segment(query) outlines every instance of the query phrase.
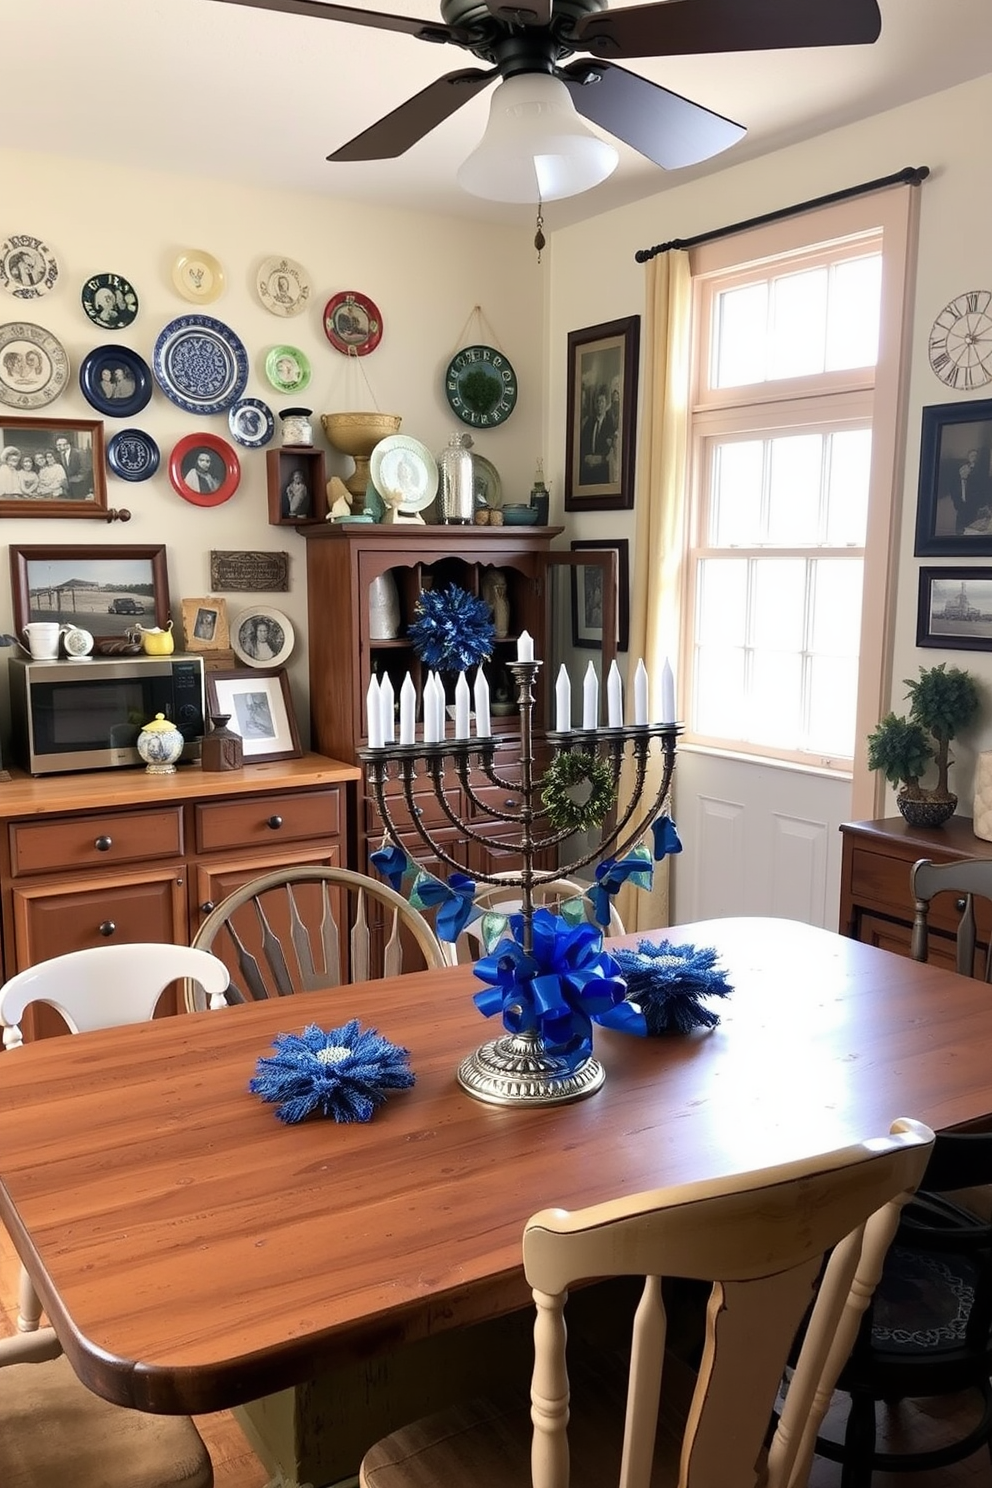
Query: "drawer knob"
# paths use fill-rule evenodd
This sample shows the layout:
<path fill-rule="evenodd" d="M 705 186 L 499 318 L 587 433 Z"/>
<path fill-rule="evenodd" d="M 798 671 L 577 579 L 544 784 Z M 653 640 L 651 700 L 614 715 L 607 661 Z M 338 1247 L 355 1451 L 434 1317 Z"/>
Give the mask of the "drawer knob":
<path fill-rule="evenodd" d="M 112 936 L 116 930 L 116 924 L 111 920 L 107 920 L 98 925 L 100 935 L 106 938 Z"/>
<path fill-rule="evenodd" d="M 958 912 L 962 912 L 966 909 L 967 901 L 965 897 L 961 897 L 955 900 L 955 907 Z"/>
<path fill-rule="evenodd" d="M 503 803 L 505 808 L 515 808 L 517 804 L 516 798 L 506 798 Z"/>
<path fill-rule="evenodd" d="M 208 900 L 200 904 L 200 909 L 203 914 L 209 914 L 214 908 L 214 901 Z"/>
<path fill-rule="evenodd" d="M 109 835 L 103 835 L 95 839 L 94 845 L 96 850 L 100 852 L 105 852 L 109 851 L 113 844 L 112 839 Z"/>
<path fill-rule="evenodd" d="M 267 819 L 267 826 L 273 830 L 278 830 L 283 824 L 283 818 L 278 815 L 273 815 Z"/>

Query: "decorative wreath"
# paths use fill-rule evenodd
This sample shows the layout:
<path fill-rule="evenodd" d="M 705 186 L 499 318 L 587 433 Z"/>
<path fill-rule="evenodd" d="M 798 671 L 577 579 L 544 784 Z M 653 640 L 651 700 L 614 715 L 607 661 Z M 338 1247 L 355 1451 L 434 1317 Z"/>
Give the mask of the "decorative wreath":
<path fill-rule="evenodd" d="M 585 752 L 558 753 L 543 775 L 541 785 L 541 798 L 551 824 L 556 830 L 581 831 L 599 827 L 615 803 L 616 795 L 612 772 L 605 762 Z M 577 802 L 569 793 L 576 785 L 589 784 L 589 794 L 583 802 Z"/>
<path fill-rule="evenodd" d="M 486 602 L 453 584 L 442 590 L 429 590 L 421 592 L 415 608 L 415 619 L 409 628 L 409 637 L 420 660 L 429 667 L 441 671 L 463 671 L 491 657 L 495 635 L 495 629 L 491 613 Z"/>

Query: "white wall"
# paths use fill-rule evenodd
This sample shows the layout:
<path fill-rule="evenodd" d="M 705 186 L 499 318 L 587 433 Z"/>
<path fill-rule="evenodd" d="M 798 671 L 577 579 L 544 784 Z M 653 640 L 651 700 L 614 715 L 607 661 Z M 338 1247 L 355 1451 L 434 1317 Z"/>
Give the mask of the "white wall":
<path fill-rule="evenodd" d="M 169 320 L 199 309 L 229 325 L 245 343 L 251 364 L 247 392 L 277 409 L 300 404 L 314 409 L 316 441 L 327 449 L 328 474 L 349 474 L 352 461 L 325 445 L 316 413 L 373 408 L 403 416 L 402 430 L 439 452 L 451 432 L 464 429 L 443 399 L 443 373 L 453 353 L 468 342 L 496 342 L 515 367 L 520 391 L 515 411 L 500 428 L 476 435 L 476 447 L 501 473 L 505 499 L 527 499 L 544 428 L 544 299 L 550 270 L 536 261 L 531 232 L 338 202 L 328 197 L 260 190 L 149 171 L 138 173 L 62 158 L 0 150 L 5 208 L 0 238 L 19 231 L 44 239 L 56 253 L 62 273 L 53 292 L 24 304 L 0 292 L 0 320 L 32 320 L 59 338 L 71 361 L 70 389 L 51 405 L 31 412 L 40 418 L 97 419 L 76 380 L 81 359 L 98 344 L 114 340 L 137 351 L 150 363 L 155 339 Z M 128 421 L 105 420 L 107 438 L 126 423 L 146 430 L 160 445 L 163 464 L 150 482 L 126 483 L 108 474 L 108 505 L 132 510 L 130 523 L 26 517 L 3 522 L 6 544 L 166 544 L 173 617 L 180 626 L 180 598 L 208 594 L 210 549 L 286 550 L 291 554 L 291 590 L 285 594 L 228 594 L 229 616 L 264 600 L 287 613 L 297 629 L 297 645 L 289 667 L 301 728 L 307 737 L 305 540 L 292 528 L 268 525 L 264 453 L 234 445 L 243 469 L 240 487 L 230 501 L 216 508 L 194 507 L 174 492 L 167 473 L 169 453 L 178 440 L 201 429 L 230 440 L 226 413 L 199 419 L 179 409 L 156 387 L 148 407 Z M 371 297 L 382 313 L 385 333 L 378 348 L 356 363 L 333 350 L 323 333 L 321 311 L 332 293 L 356 289 Z M 314 301 L 304 314 L 286 320 L 268 313 L 256 296 L 253 277 L 260 260 L 275 252 L 296 258 L 310 273 Z M 123 332 L 103 333 L 85 315 L 78 296 L 85 279 L 97 272 L 119 272 L 132 282 L 140 298 L 139 318 Z M 179 251 L 196 247 L 212 252 L 226 270 L 226 292 L 200 308 L 182 299 L 171 282 L 171 267 Z M 299 346 L 312 362 L 313 379 L 306 393 L 281 398 L 264 376 L 265 354 L 283 341 Z M 9 585 L 0 581 L 0 630 L 12 627 Z M 5 694 L 6 668 L 0 650 L 0 698 Z M 0 406 L 5 421 L 16 412 Z"/>
<path fill-rule="evenodd" d="M 945 561 L 913 557 L 922 406 L 964 400 L 937 379 L 927 361 L 927 338 L 934 317 L 953 296 L 971 288 L 992 288 L 992 191 L 987 139 L 992 100 L 992 77 L 986 77 L 777 153 L 737 166 L 554 234 L 548 352 L 550 453 L 549 472 L 553 490 L 553 519 L 559 520 L 564 458 L 566 347 L 569 330 L 643 312 L 643 268 L 633 260 L 636 249 L 691 236 L 896 172 L 906 166 L 929 165 L 932 175 L 922 187 L 919 257 L 912 337 L 912 372 L 909 390 L 892 671 L 892 706 L 905 712 L 904 678 L 915 678 L 919 667 L 945 662 L 971 671 L 983 687 L 982 723 L 965 742 L 952 746 L 957 761 L 950 782 L 961 798 L 960 811 L 970 815 L 975 751 L 992 747 L 992 652 L 921 650 L 915 646 L 918 570 Z M 634 512 L 570 514 L 575 536 L 586 538 L 634 536 Z M 969 560 L 946 559 L 947 567 Z"/>

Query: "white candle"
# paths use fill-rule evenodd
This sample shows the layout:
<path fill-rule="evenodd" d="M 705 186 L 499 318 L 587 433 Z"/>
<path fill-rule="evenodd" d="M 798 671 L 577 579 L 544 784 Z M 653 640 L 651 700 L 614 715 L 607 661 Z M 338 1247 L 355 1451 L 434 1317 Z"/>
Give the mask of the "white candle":
<path fill-rule="evenodd" d="M 623 692 L 621 675 L 615 658 L 609 670 L 607 681 L 607 703 L 608 727 L 621 727 L 623 722 Z"/>
<path fill-rule="evenodd" d="M 525 629 L 520 635 L 517 642 L 517 661 L 522 662 L 534 662 L 534 644 L 533 639 L 529 633 Z"/>
<path fill-rule="evenodd" d="M 416 687 L 408 671 L 400 688 L 400 717 L 399 744 L 404 745 L 412 745 L 415 741 L 416 693 Z"/>
<path fill-rule="evenodd" d="M 379 686 L 382 733 L 383 744 L 391 744 L 395 742 L 395 694 L 393 684 L 387 672 L 382 678 Z"/>
<path fill-rule="evenodd" d="M 438 741 L 443 741 L 446 734 L 446 719 L 444 686 L 438 673 L 434 671 L 433 676 L 435 714 L 436 720 L 436 737 Z"/>
<path fill-rule="evenodd" d="M 635 670 L 633 690 L 634 712 L 633 721 L 635 725 L 646 725 L 649 720 L 649 702 L 648 675 L 643 659 L 639 659 Z"/>
<path fill-rule="evenodd" d="M 455 690 L 455 739 L 467 739 L 470 734 L 469 720 L 470 708 L 470 693 L 464 670 L 458 674 Z"/>
<path fill-rule="evenodd" d="M 659 721 L 663 723 L 675 723 L 676 717 L 674 675 L 667 657 L 663 665 L 661 677 L 661 716 Z"/>
<path fill-rule="evenodd" d="M 571 688 L 569 675 L 563 663 L 560 667 L 555 686 L 556 698 L 556 731 L 567 731 L 571 729 Z"/>
<path fill-rule="evenodd" d="M 434 693 L 434 675 L 431 671 L 428 675 L 423 687 L 423 740 L 425 744 L 438 742 L 437 725 L 437 716 Z"/>
<path fill-rule="evenodd" d="M 368 748 L 381 748 L 383 744 L 380 689 L 378 680 L 373 673 L 369 680 L 366 699 Z"/>
<path fill-rule="evenodd" d="M 481 666 L 479 666 L 474 683 L 474 696 L 476 720 L 476 733 L 479 738 L 491 736 L 490 707 L 490 695 L 488 682 Z"/>
<path fill-rule="evenodd" d="M 587 729 L 595 729 L 598 725 L 599 701 L 599 684 L 593 663 L 589 661 L 583 682 L 583 721 L 582 728 Z"/>

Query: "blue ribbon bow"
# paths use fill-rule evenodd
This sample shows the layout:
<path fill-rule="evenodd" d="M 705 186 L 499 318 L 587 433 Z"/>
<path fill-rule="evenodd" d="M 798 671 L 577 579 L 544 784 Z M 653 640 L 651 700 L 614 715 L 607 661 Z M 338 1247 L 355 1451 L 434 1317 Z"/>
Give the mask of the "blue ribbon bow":
<path fill-rule="evenodd" d="M 611 899 L 628 880 L 639 888 L 650 889 L 653 881 L 653 870 L 649 851 L 646 846 L 640 844 L 621 860 L 606 858 L 595 869 L 596 883 L 586 892 L 586 897 L 591 903 L 595 920 L 601 927 L 608 928 L 610 921 Z"/>
<path fill-rule="evenodd" d="M 370 856 L 370 861 L 396 892 L 402 892 L 402 881 L 412 867 L 412 863 L 405 851 L 391 844 L 375 851 Z"/>
<path fill-rule="evenodd" d="M 508 1032 L 536 1032 L 548 1051 L 563 1057 L 570 1069 L 578 1065 L 592 1050 L 592 1019 L 624 1001 L 625 985 L 612 958 L 602 950 L 602 931 L 586 921 L 574 927 L 546 909 L 537 909 L 532 916 L 532 951 L 528 955 L 521 946 L 524 920 L 521 914 L 509 916 L 511 938 L 502 940 L 493 953 L 477 962 L 473 973 L 489 986 L 474 995 L 475 1004 L 486 1018 L 500 1012 Z"/>
<path fill-rule="evenodd" d="M 422 869 L 415 880 L 410 896 L 410 903 L 417 909 L 437 908 L 434 928 L 439 939 L 454 942 L 465 927 L 479 912 L 474 907 L 475 880 L 460 872 L 452 872 L 446 883 Z"/>
<path fill-rule="evenodd" d="M 670 817 L 665 814 L 656 818 L 651 827 L 654 839 L 654 857 L 656 861 L 660 861 L 670 854 L 680 853 L 683 849 L 674 823 Z"/>

